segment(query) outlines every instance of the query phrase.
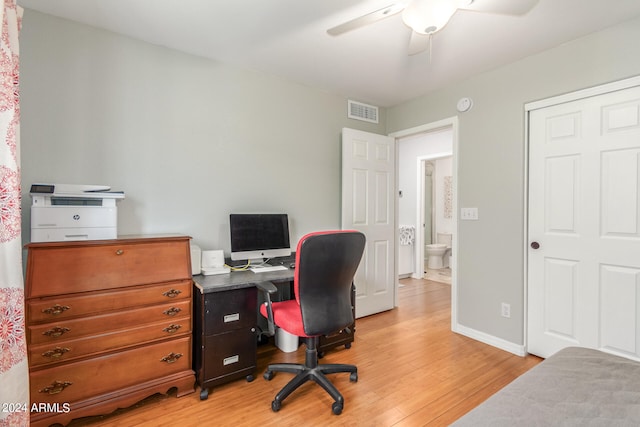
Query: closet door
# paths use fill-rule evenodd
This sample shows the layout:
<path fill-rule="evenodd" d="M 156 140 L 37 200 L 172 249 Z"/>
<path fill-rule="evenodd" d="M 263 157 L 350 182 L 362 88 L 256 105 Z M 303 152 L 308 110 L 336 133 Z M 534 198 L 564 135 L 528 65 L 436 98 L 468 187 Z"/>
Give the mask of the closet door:
<path fill-rule="evenodd" d="M 529 157 L 528 352 L 546 357 L 567 346 L 580 346 L 600 349 L 632 358 L 640 359 L 640 87 L 635 86 L 529 111 L 530 153 Z"/>

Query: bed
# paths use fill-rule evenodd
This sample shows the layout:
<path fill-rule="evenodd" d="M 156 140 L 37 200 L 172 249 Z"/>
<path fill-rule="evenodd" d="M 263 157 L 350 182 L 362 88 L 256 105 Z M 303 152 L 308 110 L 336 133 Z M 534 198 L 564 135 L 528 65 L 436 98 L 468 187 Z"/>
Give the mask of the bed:
<path fill-rule="evenodd" d="M 518 378 L 454 423 L 454 427 L 475 426 L 640 426 L 640 363 L 593 349 L 571 347 L 562 350 L 548 358 Z"/>

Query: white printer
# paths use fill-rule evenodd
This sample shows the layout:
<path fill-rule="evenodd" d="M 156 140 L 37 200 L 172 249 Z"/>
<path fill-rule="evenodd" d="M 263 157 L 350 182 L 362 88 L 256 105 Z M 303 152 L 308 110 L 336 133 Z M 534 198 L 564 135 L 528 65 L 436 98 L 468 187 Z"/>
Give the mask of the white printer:
<path fill-rule="evenodd" d="M 32 198 L 31 215 L 31 242 L 114 239 L 117 237 L 117 210 L 116 201 L 125 198 L 124 192 L 118 191 L 111 191 L 110 187 L 101 185 L 36 184 L 32 184 L 30 194 Z"/>

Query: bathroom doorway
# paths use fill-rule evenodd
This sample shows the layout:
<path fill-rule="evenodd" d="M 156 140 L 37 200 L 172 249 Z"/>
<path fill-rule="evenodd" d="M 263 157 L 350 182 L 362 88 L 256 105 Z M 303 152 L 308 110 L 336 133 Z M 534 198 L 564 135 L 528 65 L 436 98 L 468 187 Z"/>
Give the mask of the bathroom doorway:
<path fill-rule="evenodd" d="M 398 249 L 398 277 L 425 278 L 425 245 L 437 241 L 438 232 L 449 232 L 451 237 L 455 221 L 453 209 L 454 200 L 453 193 L 454 182 L 453 175 L 453 151 L 455 127 L 455 120 L 448 120 L 405 131 L 405 135 L 395 135 L 398 142 L 398 186 L 399 194 L 397 219 L 401 237 Z M 443 231 L 443 222 L 437 218 L 443 217 L 445 195 L 443 182 L 445 174 L 449 183 L 448 201 L 449 223 Z M 451 273 L 439 278 L 440 282 L 451 283 Z M 403 237 L 411 234 L 412 239 L 403 239 Z M 427 174 L 424 169 L 432 173 Z"/>

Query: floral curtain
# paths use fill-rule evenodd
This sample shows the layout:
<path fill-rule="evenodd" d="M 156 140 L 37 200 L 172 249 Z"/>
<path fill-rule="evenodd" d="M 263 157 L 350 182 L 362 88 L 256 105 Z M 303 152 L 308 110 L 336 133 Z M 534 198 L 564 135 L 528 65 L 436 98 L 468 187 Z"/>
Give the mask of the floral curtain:
<path fill-rule="evenodd" d="M 27 426 L 29 422 L 29 401 L 28 370 L 26 350 L 24 307 L 24 291 L 22 267 L 21 216 L 19 133 L 20 114 L 19 101 L 19 61 L 18 36 L 22 15 L 22 9 L 16 5 L 15 0 L 1 0 L 0 17 L 2 24 L 2 32 L 0 40 L 0 426 Z"/>

